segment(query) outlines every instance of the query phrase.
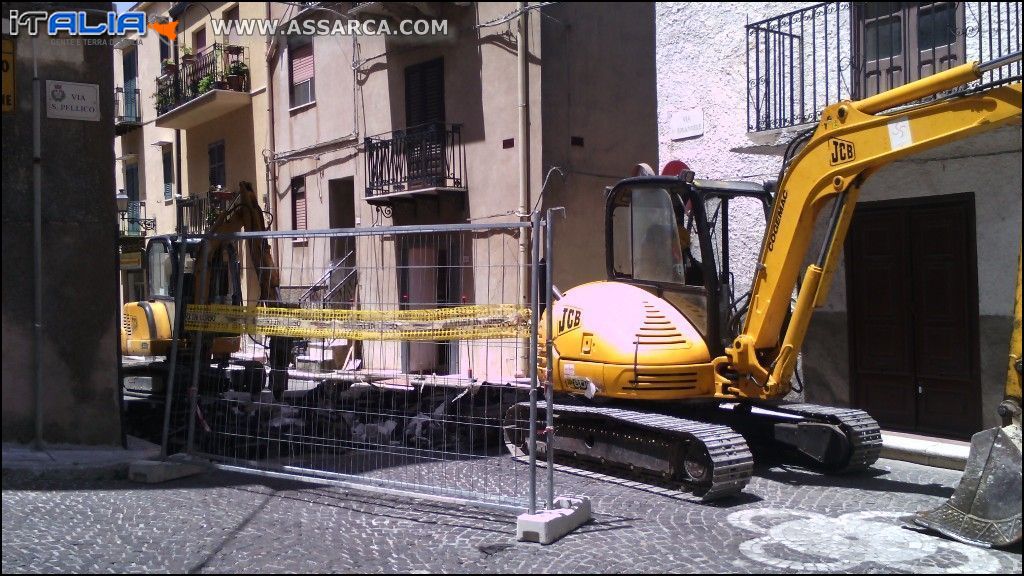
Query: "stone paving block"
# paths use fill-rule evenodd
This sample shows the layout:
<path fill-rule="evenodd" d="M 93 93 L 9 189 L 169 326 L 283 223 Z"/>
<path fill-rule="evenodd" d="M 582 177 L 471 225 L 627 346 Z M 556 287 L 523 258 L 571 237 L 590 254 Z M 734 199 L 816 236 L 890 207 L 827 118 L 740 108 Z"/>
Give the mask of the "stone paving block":
<path fill-rule="evenodd" d="M 545 547 L 516 540 L 516 515 L 339 487 L 216 471 L 168 482 L 156 489 L 121 479 L 74 479 L 5 474 L 3 481 L 3 573 L 73 572 L 351 572 L 370 573 L 423 572 L 491 573 L 495 572 L 746 573 L 1021 573 L 1021 550 L 987 550 L 904 529 L 901 518 L 919 510 L 933 509 L 951 495 L 961 472 L 883 459 L 863 474 L 827 476 L 786 464 L 762 462 L 743 495 L 707 506 L 686 493 L 656 493 L 555 468 L 556 488 L 590 497 L 594 520 Z M 458 474 L 493 475 L 494 462 L 460 463 Z"/>

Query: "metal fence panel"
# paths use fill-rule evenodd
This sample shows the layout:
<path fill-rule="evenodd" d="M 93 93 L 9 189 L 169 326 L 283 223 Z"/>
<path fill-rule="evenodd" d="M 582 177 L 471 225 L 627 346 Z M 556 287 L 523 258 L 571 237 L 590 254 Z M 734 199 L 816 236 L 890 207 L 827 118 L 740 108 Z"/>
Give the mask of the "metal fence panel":
<path fill-rule="evenodd" d="M 191 455 L 253 471 L 287 473 L 520 509 L 532 506 L 530 463 L 510 457 L 503 443 L 503 418 L 513 405 L 528 399 L 536 364 L 528 362 L 530 337 L 536 338 L 539 308 L 533 309 L 543 282 L 538 265 L 523 269 L 517 259 L 517 235 L 531 233 L 530 224 L 374 228 L 300 232 L 244 233 L 206 236 L 199 260 L 193 265 L 196 300 L 182 314 L 188 349 L 179 354 L 168 434 Z M 274 267 L 252 271 L 260 242 L 282 256 Z M 537 287 L 527 303 L 516 302 L 522 273 L 531 273 Z M 277 290 L 260 302 L 260 282 L 268 279 Z M 519 429 L 537 429 L 529 422 L 517 422 Z"/>

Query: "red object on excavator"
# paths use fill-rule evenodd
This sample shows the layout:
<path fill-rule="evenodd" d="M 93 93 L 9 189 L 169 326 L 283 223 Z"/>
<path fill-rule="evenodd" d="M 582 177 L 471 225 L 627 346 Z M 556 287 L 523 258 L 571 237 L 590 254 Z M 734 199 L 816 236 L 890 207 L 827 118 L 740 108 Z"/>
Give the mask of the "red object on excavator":
<path fill-rule="evenodd" d="M 687 164 L 679 160 L 672 160 L 664 165 L 661 175 L 666 176 L 677 176 L 683 172 L 690 169 Z"/>

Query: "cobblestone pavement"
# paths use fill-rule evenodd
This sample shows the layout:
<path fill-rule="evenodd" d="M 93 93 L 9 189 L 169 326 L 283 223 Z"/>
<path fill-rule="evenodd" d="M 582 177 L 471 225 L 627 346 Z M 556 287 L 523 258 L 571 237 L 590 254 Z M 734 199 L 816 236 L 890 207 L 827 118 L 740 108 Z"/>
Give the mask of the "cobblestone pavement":
<path fill-rule="evenodd" d="M 975 548 L 899 527 L 901 515 L 937 506 L 950 495 L 961 473 L 882 459 L 869 473 L 850 477 L 831 477 L 779 465 L 760 466 L 745 495 L 723 504 L 705 506 L 684 495 L 661 494 L 559 471 L 557 492 L 589 495 L 593 500 L 596 520 L 551 546 L 515 542 L 513 517 L 469 508 L 290 481 L 219 472 L 151 487 L 116 479 L 90 480 L 3 473 L 3 572 L 463 572 L 681 572 L 1021 573 L 1021 549 L 992 551 Z"/>

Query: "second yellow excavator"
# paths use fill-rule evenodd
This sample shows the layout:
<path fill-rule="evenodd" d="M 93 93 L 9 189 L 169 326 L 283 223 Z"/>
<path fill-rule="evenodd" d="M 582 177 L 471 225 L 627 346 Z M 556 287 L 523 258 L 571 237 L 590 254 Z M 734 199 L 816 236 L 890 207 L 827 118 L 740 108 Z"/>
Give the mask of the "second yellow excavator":
<path fill-rule="evenodd" d="M 608 279 L 569 289 L 552 307 L 552 332 L 542 335 L 541 352 L 550 336 L 553 352 L 539 361 L 541 375 L 562 398 L 554 407 L 540 403 L 541 412 L 551 410 L 555 426 L 538 441 L 537 452 L 550 450 L 634 472 L 679 480 L 707 501 L 741 492 L 752 474 L 753 458 L 745 438 L 770 441 L 828 472 L 862 470 L 875 462 L 882 447 L 879 426 L 865 411 L 782 401 L 791 390 L 799 352 L 814 309 L 824 304 L 864 180 L 884 165 L 934 147 L 1015 122 L 1021 119 L 1021 85 L 1019 79 L 1000 85 L 968 87 L 987 71 L 1020 59 L 1019 53 L 995 62 L 966 64 L 863 100 L 839 102 L 824 109 L 816 126 L 793 140 L 785 156 L 777 186 L 695 179 L 692 171 L 677 168 L 666 175 L 643 175 L 622 180 L 607 192 L 605 233 Z M 766 225 L 749 294 L 736 297 L 731 269 L 729 210 L 750 209 L 764 210 Z M 506 441 L 513 453 L 528 451 L 522 426 L 529 405 L 519 404 L 506 415 Z M 825 216 L 824 239 L 814 262 L 804 267 L 819 214 Z"/>

